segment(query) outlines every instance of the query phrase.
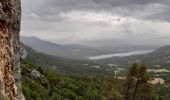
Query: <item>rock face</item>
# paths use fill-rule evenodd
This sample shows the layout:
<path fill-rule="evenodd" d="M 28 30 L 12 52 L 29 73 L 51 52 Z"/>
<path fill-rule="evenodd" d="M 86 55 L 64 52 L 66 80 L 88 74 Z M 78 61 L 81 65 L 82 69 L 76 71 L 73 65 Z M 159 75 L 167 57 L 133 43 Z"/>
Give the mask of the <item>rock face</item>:
<path fill-rule="evenodd" d="M 21 5 L 20 0 L 0 0 L 0 96 L 1 100 L 3 100 L 3 97 L 7 98 L 11 100 L 22 100 L 24 99 L 22 95 L 21 84 L 21 76 L 20 71 L 21 73 L 20 66 L 20 60 L 19 47 L 20 49 L 19 40 L 20 25 L 21 15 Z"/>
<path fill-rule="evenodd" d="M 30 74 L 31 74 L 31 77 L 36 79 L 37 78 L 38 78 L 42 75 L 35 69 L 33 69 Z"/>

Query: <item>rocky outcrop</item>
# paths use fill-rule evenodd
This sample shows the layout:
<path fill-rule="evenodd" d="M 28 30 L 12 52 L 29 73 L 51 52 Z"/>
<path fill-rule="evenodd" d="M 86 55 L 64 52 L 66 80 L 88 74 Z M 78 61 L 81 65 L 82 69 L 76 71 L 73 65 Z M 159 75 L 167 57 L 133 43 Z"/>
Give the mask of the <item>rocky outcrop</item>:
<path fill-rule="evenodd" d="M 11 100 L 22 100 L 24 99 L 22 95 L 21 86 L 21 79 L 20 60 L 19 47 L 20 49 L 19 40 L 20 23 L 21 17 L 21 7 L 20 0 L 0 0 L 0 93 L 5 97 Z M 2 97 L 1 99 L 3 100 Z"/>
<path fill-rule="evenodd" d="M 40 72 L 39 72 L 35 69 L 33 69 L 30 73 L 31 77 L 35 79 L 39 78 L 41 76 Z"/>
<path fill-rule="evenodd" d="M 27 57 L 28 53 L 25 46 L 23 45 L 25 44 L 21 44 L 20 49 L 20 55 L 22 59 L 25 59 Z"/>

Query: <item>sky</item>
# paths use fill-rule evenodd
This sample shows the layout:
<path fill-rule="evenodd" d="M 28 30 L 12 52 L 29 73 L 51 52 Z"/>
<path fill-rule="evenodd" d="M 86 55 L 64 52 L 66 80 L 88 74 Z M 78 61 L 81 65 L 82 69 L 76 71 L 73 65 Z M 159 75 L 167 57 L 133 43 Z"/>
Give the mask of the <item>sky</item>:
<path fill-rule="evenodd" d="M 42 39 L 58 43 L 67 44 L 96 44 L 105 45 L 122 44 L 145 45 L 163 45 L 170 44 L 170 0 L 22 0 L 22 22 L 21 35 L 28 36 L 35 36 Z"/>

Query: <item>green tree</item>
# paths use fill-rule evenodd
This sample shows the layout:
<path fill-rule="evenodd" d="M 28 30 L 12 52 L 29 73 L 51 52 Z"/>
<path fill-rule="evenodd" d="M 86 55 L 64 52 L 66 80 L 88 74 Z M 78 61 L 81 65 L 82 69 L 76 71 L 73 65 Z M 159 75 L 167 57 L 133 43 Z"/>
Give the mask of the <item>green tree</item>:
<path fill-rule="evenodd" d="M 125 96 L 125 100 L 151 100 L 152 98 L 152 85 L 149 83 L 147 82 L 151 79 L 150 78 L 147 72 L 147 68 L 144 64 L 140 64 L 134 63 L 130 69 L 128 74 L 126 78 L 125 89 L 124 88 L 125 92 L 124 94 Z"/>

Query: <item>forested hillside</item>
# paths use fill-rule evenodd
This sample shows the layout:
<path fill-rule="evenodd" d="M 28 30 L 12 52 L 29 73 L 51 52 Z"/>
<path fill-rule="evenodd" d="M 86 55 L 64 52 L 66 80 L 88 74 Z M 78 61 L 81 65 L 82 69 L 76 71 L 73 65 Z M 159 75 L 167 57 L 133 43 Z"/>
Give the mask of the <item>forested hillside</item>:
<path fill-rule="evenodd" d="M 45 70 L 35 65 L 22 60 L 22 65 L 21 63 L 22 69 L 22 82 L 23 92 L 27 100 L 70 100 L 101 100 L 101 80 L 97 78 L 87 77 L 82 78 L 78 77 L 65 76 L 57 74 L 55 71 L 49 70 Z"/>
<path fill-rule="evenodd" d="M 27 100 L 125 100 L 125 98 L 132 98 L 130 100 L 133 98 L 136 98 L 133 100 L 169 100 L 170 95 L 169 94 L 170 88 L 160 84 L 153 85 L 147 82 L 147 80 L 150 80 L 149 77 L 151 78 L 146 71 L 145 66 L 141 65 L 141 67 L 134 64 L 128 74 L 127 79 L 117 79 L 112 76 L 108 77 L 98 78 L 100 77 L 78 77 L 66 75 L 61 75 L 52 70 L 48 70 L 24 60 L 21 60 L 22 76 L 22 82 L 23 92 Z M 135 82 L 134 78 L 135 77 L 140 80 L 137 81 L 139 82 Z M 144 97 L 148 99 L 146 99 L 142 98 Z M 135 73 L 138 72 L 140 73 Z"/>
<path fill-rule="evenodd" d="M 26 56 L 23 58 L 30 62 L 34 64 L 36 64 L 43 67 L 43 68 L 47 69 L 51 69 L 61 74 L 66 74 L 80 76 L 102 76 L 106 74 L 105 70 L 103 69 L 97 68 L 95 67 L 99 65 L 97 63 L 85 60 L 78 60 L 65 58 L 49 55 L 42 53 L 36 51 L 29 47 L 26 46 L 22 47 L 26 50 L 24 55 Z"/>

